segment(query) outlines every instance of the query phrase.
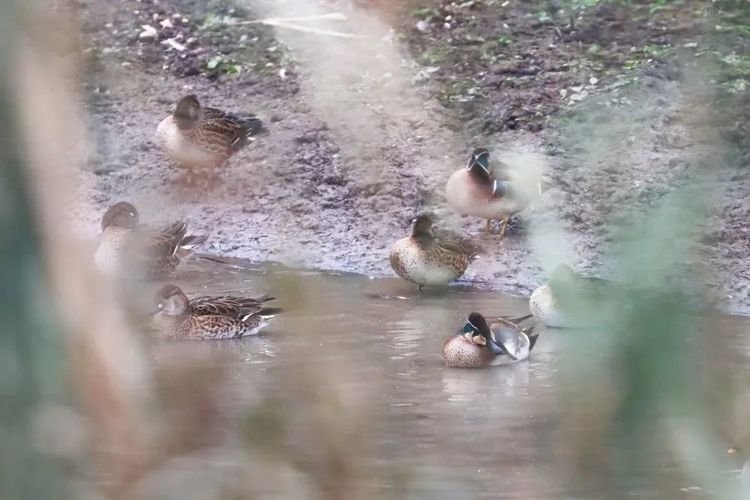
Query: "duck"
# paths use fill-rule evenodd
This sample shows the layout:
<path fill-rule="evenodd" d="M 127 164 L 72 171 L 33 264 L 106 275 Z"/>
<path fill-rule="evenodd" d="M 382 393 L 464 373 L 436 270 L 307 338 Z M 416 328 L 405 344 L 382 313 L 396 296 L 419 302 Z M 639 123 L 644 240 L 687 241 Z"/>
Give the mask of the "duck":
<path fill-rule="evenodd" d="M 187 95 L 178 101 L 172 114 L 163 119 L 158 125 L 156 133 L 157 142 L 163 149 L 171 160 L 181 166 L 187 168 L 190 173 L 197 171 L 206 170 L 212 175 L 215 169 L 221 166 L 235 153 L 265 130 L 262 121 L 254 115 L 237 115 L 209 107 L 202 107 L 196 95 Z"/>
<path fill-rule="evenodd" d="M 536 288 L 529 298 L 529 307 L 532 314 L 537 321 L 546 326 L 561 328 L 579 326 L 580 321 L 576 321 L 571 315 L 570 307 L 576 306 L 576 299 L 594 301 L 603 293 L 612 286 L 612 282 L 598 278 L 583 276 L 577 273 L 567 264 L 559 264 L 551 275 L 549 281 Z M 561 287 L 577 294 L 566 307 L 562 306 L 560 292 Z"/>
<path fill-rule="evenodd" d="M 466 167 L 453 173 L 449 178 L 446 185 L 446 198 L 450 206 L 460 214 L 481 217 L 487 220 L 486 229 L 488 233 L 492 233 L 492 221 L 497 220 L 502 221 L 499 233 L 501 239 L 505 236 L 510 217 L 524 209 L 529 201 L 507 180 L 502 180 L 495 175 L 489 165 L 490 153 L 486 148 L 475 148 Z"/>
<path fill-rule="evenodd" d="M 513 363 L 527 359 L 538 338 L 538 334 L 534 330 L 534 324 L 527 327 L 519 326 L 526 320 L 533 316 L 528 315 L 517 318 L 493 317 L 484 317 L 480 312 L 470 313 L 464 326 L 453 336 L 444 343 L 442 353 L 445 366 L 459 368 L 481 368 Z"/>
<path fill-rule="evenodd" d="M 283 309 L 266 307 L 263 305 L 275 298 L 265 295 L 254 298 L 230 296 L 202 296 L 189 299 L 179 287 L 173 284 L 166 284 L 157 291 L 151 324 L 154 336 L 161 339 L 183 339 L 206 340 L 235 339 L 257 334 L 277 316 Z"/>
<path fill-rule="evenodd" d="M 183 258 L 190 254 L 194 248 L 207 241 L 208 235 L 188 235 L 186 221 L 179 221 L 157 230 L 139 227 L 139 212 L 130 202 L 122 201 L 114 204 L 106 211 L 101 221 L 102 237 L 95 254 L 95 263 L 100 270 L 109 276 L 121 276 L 131 265 L 135 271 L 149 278 L 159 278 L 171 275 Z"/>
<path fill-rule="evenodd" d="M 417 285 L 420 291 L 425 286 L 444 286 L 463 275 L 469 265 L 478 255 L 479 249 L 468 240 L 455 233 L 445 230 L 439 230 L 433 227 L 434 222 L 432 217 L 428 214 L 421 214 L 412 221 L 413 225 L 410 235 L 395 242 L 390 249 L 389 258 L 391 266 L 397 275 L 404 279 Z"/>

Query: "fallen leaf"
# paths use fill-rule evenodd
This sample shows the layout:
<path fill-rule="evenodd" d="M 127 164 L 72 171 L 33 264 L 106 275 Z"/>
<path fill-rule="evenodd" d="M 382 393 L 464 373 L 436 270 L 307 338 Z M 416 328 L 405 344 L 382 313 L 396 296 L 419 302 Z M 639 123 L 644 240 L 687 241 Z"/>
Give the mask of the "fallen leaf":
<path fill-rule="evenodd" d="M 139 39 L 154 39 L 158 37 L 158 33 L 156 29 L 152 26 L 148 25 L 142 25 L 143 30 L 139 35 Z"/>
<path fill-rule="evenodd" d="M 170 38 L 161 42 L 161 43 L 181 52 L 185 50 L 186 48 L 185 46 Z"/>

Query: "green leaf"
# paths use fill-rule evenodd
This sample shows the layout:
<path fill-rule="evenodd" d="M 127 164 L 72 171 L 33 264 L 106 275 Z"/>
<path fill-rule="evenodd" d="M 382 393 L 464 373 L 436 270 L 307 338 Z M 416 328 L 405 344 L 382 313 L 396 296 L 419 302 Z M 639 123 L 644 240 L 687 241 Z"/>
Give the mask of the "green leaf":
<path fill-rule="evenodd" d="M 220 56 L 216 56 L 212 58 L 207 62 L 206 67 L 211 70 L 216 69 L 218 66 L 222 61 L 222 57 Z"/>

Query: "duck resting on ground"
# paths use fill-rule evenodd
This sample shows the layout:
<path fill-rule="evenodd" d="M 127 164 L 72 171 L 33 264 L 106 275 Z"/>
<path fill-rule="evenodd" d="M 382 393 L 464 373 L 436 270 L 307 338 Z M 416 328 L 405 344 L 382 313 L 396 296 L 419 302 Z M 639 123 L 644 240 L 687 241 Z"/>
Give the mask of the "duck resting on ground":
<path fill-rule="evenodd" d="M 536 320 L 547 326 L 556 327 L 569 327 L 580 326 L 584 322 L 571 317 L 575 312 L 568 309 L 583 301 L 593 304 L 613 286 L 612 282 L 597 278 L 583 276 L 577 273 L 569 266 L 561 263 L 553 272 L 548 282 L 535 289 L 530 298 L 529 305 L 531 311 Z M 560 290 L 567 291 L 577 295 L 565 303 L 565 297 L 560 295 Z M 564 303 L 570 307 L 565 308 Z"/>
<path fill-rule="evenodd" d="M 398 276 L 417 285 L 421 291 L 423 286 L 444 286 L 463 275 L 471 261 L 477 257 L 478 248 L 470 242 L 455 233 L 445 230 L 439 230 L 433 226 L 433 221 L 430 215 L 423 214 L 414 219 L 411 234 L 393 244 L 390 250 L 389 258 L 391 266 Z"/>
<path fill-rule="evenodd" d="M 102 232 L 101 240 L 95 255 L 95 261 L 99 269 L 108 275 L 121 276 L 125 273 L 134 272 L 149 278 L 160 278 L 172 274 L 182 258 L 191 253 L 194 248 L 207 240 L 207 235 L 187 235 L 187 222 L 178 221 L 160 230 L 147 229 L 138 226 L 139 214 L 135 207 L 127 202 L 118 202 L 110 207 L 104 215 L 101 222 Z"/>
<path fill-rule="evenodd" d="M 186 339 L 211 340 L 239 338 L 256 334 L 269 324 L 271 320 L 283 310 L 279 308 L 264 307 L 265 303 L 275 298 L 263 295 L 256 298 L 246 298 L 231 296 L 203 296 L 192 299 L 188 299 L 181 289 L 174 285 L 166 285 L 157 292 L 154 313 L 151 323 L 155 337 L 167 339 Z"/>
<path fill-rule="evenodd" d="M 510 217 L 524 209 L 529 202 L 509 180 L 504 180 L 491 169 L 489 163 L 489 151 L 484 148 L 477 148 L 473 152 L 466 167 L 453 173 L 448 180 L 446 186 L 446 197 L 450 206 L 462 215 L 470 215 L 487 219 L 486 230 L 492 232 L 492 220 L 501 220 L 500 237 L 504 237 Z"/>
<path fill-rule="evenodd" d="M 534 333 L 534 326 L 523 327 L 519 326 L 532 315 L 516 318 L 492 317 L 486 318 L 478 312 L 472 312 L 468 317 L 466 324 L 452 337 L 446 341 L 443 347 L 443 359 L 446 367 L 469 368 L 480 368 L 511 363 L 527 359 L 538 338 L 538 333 Z"/>
<path fill-rule="evenodd" d="M 173 162 L 188 169 L 188 181 L 196 171 L 207 171 L 209 176 L 213 176 L 215 169 L 221 166 L 235 153 L 256 136 L 265 131 L 261 120 L 253 115 L 236 115 L 208 107 L 202 107 L 195 95 L 188 95 L 179 100 L 173 113 L 162 120 L 158 126 L 156 133 L 157 141 Z"/>

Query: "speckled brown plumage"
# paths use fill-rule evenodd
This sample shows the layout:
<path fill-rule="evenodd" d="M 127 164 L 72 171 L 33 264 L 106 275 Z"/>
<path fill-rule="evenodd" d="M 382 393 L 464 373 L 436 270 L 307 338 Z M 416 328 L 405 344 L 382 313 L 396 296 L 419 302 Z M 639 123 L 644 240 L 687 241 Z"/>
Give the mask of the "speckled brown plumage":
<path fill-rule="evenodd" d="M 270 322 L 270 320 L 282 310 L 275 308 L 262 307 L 262 304 L 273 299 L 272 297 L 246 298 L 230 296 L 203 296 L 190 300 L 176 285 L 166 285 L 159 290 L 156 297 L 156 312 L 152 320 L 152 327 L 157 337 L 168 339 L 186 339 L 209 340 L 238 338 L 257 333 Z"/>
<path fill-rule="evenodd" d="M 420 286 L 427 285 L 443 285 L 462 276 L 469 264 L 476 256 L 479 249 L 468 240 L 452 232 L 434 228 L 432 220 L 428 215 L 422 215 L 415 219 L 411 235 L 396 242 L 391 248 L 389 255 L 389 259 L 391 266 L 397 275 Z"/>
<path fill-rule="evenodd" d="M 213 169 L 220 166 L 249 141 L 264 130 L 261 120 L 253 115 L 240 116 L 213 108 L 201 106 L 195 95 L 189 95 L 179 100 L 173 114 L 162 120 L 157 129 L 157 139 L 171 159 L 178 164 L 193 169 Z"/>
<path fill-rule="evenodd" d="M 471 342 L 462 336 L 453 336 L 444 343 L 443 350 L 443 359 L 446 367 L 467 368 L 480 368 L 490 366 L 497 356 L 484 346 Z"/>
<path fill-rule="evenodd" d="M 443 359 L 446 367 L 460 368 L 480 368 L 519 361 L 527 358 L 537 339 L 533 325 L 522 328 L 521 324 L 532 316 L 530 315 L 514 319 L 502 317 L 485 317 L 478 313 L 472 312 L 463 328 L 445 342 L 442 349 Z"/>
<path fill-rule="evenodd" d="M 226 296 L 202 296 L 194 298 L 190 300 L 190 307 L 193 314 L 200 315 L 221 315 L 233 317 L 259 307 L 264 303 L 276 299 L 266 295 L 255 298 L 243 298 L 224 295 Z"/>
<path fill-rule="evenodd" d="M 159 230 L 153 230 L 143 229 L 135 231 L 129 242 L 133 249 L 126 248 L 126 252 L 132 251 L 137 258 L 138 266 L 144 270 L 149 277 L 156 278 L 165 277 L 172 274 L 183 257 L 190 253 L 190 249 L 206 240 L 207 236 L 187 235 L 187 222 L 179 221 Z"/>
<path fill-rule="evenodd" d="M 162 278 L 172 274 L 181 260 L 191 252 L 193 248 L 208 240 L 206 235 L 187 235 L 187 222 L 179 221 L 159 230 L 138 226 L 138 213 L 134 206 L 126 202 L 119 202 L 111 207 L 104 215 L 102 221 L 103 234 L 96 256 L 97 265 L 104 271 L 113 274 L 120 274 L 126 272 L 135 272 L 148 278 Z"/>

